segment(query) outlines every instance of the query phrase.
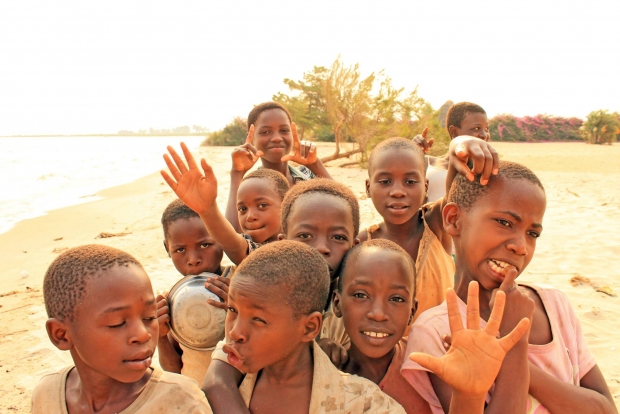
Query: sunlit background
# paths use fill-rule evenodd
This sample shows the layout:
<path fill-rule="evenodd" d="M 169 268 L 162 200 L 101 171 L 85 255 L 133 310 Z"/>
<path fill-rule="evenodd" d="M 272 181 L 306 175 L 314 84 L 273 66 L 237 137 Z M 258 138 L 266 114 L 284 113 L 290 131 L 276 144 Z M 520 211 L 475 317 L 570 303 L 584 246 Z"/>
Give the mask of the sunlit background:
<path fill-rule="evenodd" d="M 579 1 L 363 1 L 199 1 L 187 2 L 135 1 L 6 1 L 0 2 L 0 135 L 21 134 L 87 134 L 202 124 L 212 130 L 221 128 L 236 115 L 246 116 L 253 105 L 270 99 L 277 91 L 288 92 L 283 78 L 298 79 L 315 65 L 329 66 L 340 54 L 345 65 L 359 63 L 363 74 L 384 69 L 396 85 L 412 89 L 418 86 L 419 94 L 437 108 L 447 100 L 468 100 L 481 104 L 491 116 L 500 113 L 523 115 L 547 114 L 584 117 L 595 109 L 620 110 L 619 2 L 599 0 Z"/>

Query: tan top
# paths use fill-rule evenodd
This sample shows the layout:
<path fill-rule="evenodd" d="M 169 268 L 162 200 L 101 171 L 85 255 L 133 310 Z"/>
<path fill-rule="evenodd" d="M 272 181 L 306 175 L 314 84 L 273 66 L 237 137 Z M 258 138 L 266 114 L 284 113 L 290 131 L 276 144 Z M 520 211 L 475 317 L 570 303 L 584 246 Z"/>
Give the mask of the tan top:
<path fill-rule="evenodd" d="M 346 332 L 342 318 L 337 317 L 334 313 L 332 307 L 332 303 L 324 314 L 320 336 L 319 337 L 320 339 L 327 338 L 331 339 L 340 344 L 346 349 L 348 350 L 350 346 L 350 338 Z"/>
<path fill-rule="evenodd" d="M 203 392 L 199 389 L 194 381 L 177 374 L 166 372 L 154 367 L 150 380 L 142 392 L 134 402 L 119 414 L 162 414 L 166 413 L 183 414 L 213 414 Z M 68 414 L 66 399 L 66 381 L 69 373 L 75 366 L 69 366 L 58 372 L 44 376 L 35 388 L 31 400 L 31 414 Z"/>
<path fill-rule="evenodd" d="M 312 388 L 309 413 L 316 414 L 358 414 L 367 413 L 377 414 L 382 413 L 405 414 L 404 410 L 398 403 L 381 391 L 377 385 L 367 379 L 339 371 L 331 362 L 326 354 L 315 343 L 310 342 L 313 349 L 314 365 Z M 247 374 L 240 386 L 239 391 L 247 406 L 249 406 L 258 374 Z"/>
<path fill-rule="evenodd" d="M 416 269 L 416 297 L 418 301 L 418 307 L 415 318 L 426 310 L 439 305 L 445 300 L 446 291 L 449 287 L 453 287 L 453 279 L 455 272 L 455 264 L 453 258 L 445 250 L 441 242 L 427 224 L 423 214 L 430 205 L 425 205 L 419 210 L 424 223 L 424 229 L 418 250 L 417 257 L 415 261 Z M 367 228 L 368 240 L 372 240 L 372 233 L 378 229 L 380 225 L 376 224 Z"/>

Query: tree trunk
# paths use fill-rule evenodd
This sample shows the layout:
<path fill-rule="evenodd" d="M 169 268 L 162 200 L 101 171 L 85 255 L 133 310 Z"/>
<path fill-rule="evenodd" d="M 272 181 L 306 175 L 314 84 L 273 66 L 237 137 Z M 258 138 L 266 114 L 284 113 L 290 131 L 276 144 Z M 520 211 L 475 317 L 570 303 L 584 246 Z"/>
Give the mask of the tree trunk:
<path fill-rule="evenodd" d="M 338 150 L 333 154 L 329 156 L 321 158 L 321 162 L 324 163 L 338 159 L 343 158 L 347 158 L 355 154 L 360 153 L 363 151 L 362 150 L 358 148 L 347 152 L 341 153 L 340 154 Z"/>

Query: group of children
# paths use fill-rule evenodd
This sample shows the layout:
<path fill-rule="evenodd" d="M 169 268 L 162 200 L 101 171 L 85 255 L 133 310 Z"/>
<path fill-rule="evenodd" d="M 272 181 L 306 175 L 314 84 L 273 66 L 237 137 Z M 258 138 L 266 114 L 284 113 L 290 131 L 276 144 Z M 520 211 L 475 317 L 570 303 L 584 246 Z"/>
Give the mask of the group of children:
<path fill-rule="evenodd" d="M 123 251 L 95 245 L 77 247 L 60 255 L 47 270 L 44 285 L 48 335 L 57 348 L 70 351 L 75 365 L 43 378 L 32 396 L 34 413 L 427 413 L 617 413 L 607 385 L 583 337 L 580 324 L 566 297 L 555 289 L 514 282 L 532 259 L 546 208 L 545 190 L 534 173 L 520 164 L 502 161 L 490 144 L 485 112 L 477 105 L 461 102 L 449 110 L 447 125 L 452 138 L 447 155 L 436 159 L 423 155 L 430 142 L 424 137 L 387 139 L 375 147 L 369 157 L 366 191 L 384 221 L 361 231 L 357 196 L 346 186 L 333 180 L 318 158 L 313 144 L 300 142 L 288 110 L 274 102 L 257 105 L 249 115 L 247 143 L 234 149 L 230 196 L 224 216 L 217 206 L 217 180 L 206 159 L 199 166 L 183 143 L 183 158 L 170 147 L 163 176 L 178 197 L 163 213 L 164 246 L 181 276 L 213 273 L 204 286 L 222 300 L 208 303 L 226 311 L 225 336 L 215 348 L 196 350 L 183 347 L 170 334 L 167 295 L 154 297 L 148 277 L 137 260 Z M 444 179 L 429 183 L 426 170 L 442 168 Z M 157 346 L 162 370 L 149 367 Z M 221 266 L 224 252 L 235 265 Z M 260 158 L 263 167 L 248 172 Z"/>

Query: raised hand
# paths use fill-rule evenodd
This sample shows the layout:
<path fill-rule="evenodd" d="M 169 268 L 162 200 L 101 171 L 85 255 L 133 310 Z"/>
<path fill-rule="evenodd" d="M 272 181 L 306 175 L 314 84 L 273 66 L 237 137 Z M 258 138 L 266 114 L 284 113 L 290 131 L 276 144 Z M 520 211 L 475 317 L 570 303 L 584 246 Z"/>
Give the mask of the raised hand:
<path fill-rule="evenodd" d="M 215 205 L 217 196 L 217 181 L 212 169 L 207 163 L 205 159 L 201 159 L 201 166 L 204 174 L 199 170 L 191 153 L 185 144 L 181 142 L 181 146 L 187 165 L 185 163 L 171 146 L 167 147 L 172 159 L 166 154 L 163 156 L 172 177 L 164 170 L 161 171 L 163 178 L 180 199 L 190 208 L 199 214 L 204 212 Z"/>
<path fill-rule="evenodd" d="M 217 308 L 222 309 L 226 311 L 228 310 L 227 301 L 228 303 L 228 295 L 230 283 L 231 279 L 224 277 L 218 276 L 214 278 L 208 277 L 205 283 L 205 288 L 219 297 L 223 301 L 221 302 L 211 299 L 207 299 L 207 303 Z"/>
<path fill-rule="evenodd" d="M 244 174 L 251 169 L 258 160 L 263 155 L 263 151 L 257 151 L 253 144 L 254 132 L 254 126 L 253 123 L 250 127 L 244 144 L 235 148 L 231 154 L 233 167 L 233 170 L 240 172 Z"/>
<path fill-rule="evenodd" d="M 431 148 L 434 143 L 434 138 L 431 138 L 427 140 L 428 128 L 426 126 L 421 135 L 420 133 L 413 138 L 414 143 L 418 145 L 423 151 L 425 154 L 429 152 Z"/>
<path fill-rule="evenodd" d="M 467 329 L 463 327 L 462 319 L 458 307 L 456 293 L 450 288 L 446 294 L 448 313 L 452 341 L 449 351 L 442 357 L 438 358 L 422 353 L 411 353 L 409 358 L 423 367 L 430 370 L 452 388 L 456 392 L 474 395 L 486 395 L 496 378 L 506 354 L 520 339 L 528 330 L 531 321 L 526 318 L 522 319 L 510 333 L 500 339 L 496 337 L 502 318 L 506 296 L 502 290 L 497 293 L 495 299 L 495 304 L 485 329 L 480 329 L 479 302 L 479 287 L 477 282 L 470 282 L 468 290 L 467 313 Z"/>
<path fill-rule="evenodd" d="M 458 172 L 466 176 L 469 181 L 473 181 L 476 174 L 481 174 L 480 182 L 483 186 L 487 184 L 491 175 L 496 175 L 499 170 L 499 155 L 495 149 L 488 143 L 478 138 L 467 136 L 460 136 L 453 139 L 450 144 L 449 153 L 450 165 L 455 168 Z M 471 171 L 468 166 L 470 160 L 474 163 Z"/>
<path fill-rule="evenodd" d="M 163 295 L 158 295 L 156 298 L 157 314 L 157 318 L 159 326 L 159 338 L 166 337 L 170 329 L 169 323 L 170 323 L 169 309 L 169 305 L 166 298 L 167 296 L 167 292 Z"/>
<path fill-rule="evenodd" d="M 317 152 L 315 144 L 308 141 L 304 141 L 300 142 L 297 131 L 296 125 L 293 121 L 291 125 L 293 138 L 293 154 L 284 155 L 281 159 L 282 162 L 292 161 L 305 166 L 315 164 L 317 161 Z"/>
<path fill-rule="evenodd" d="M 497 296 L 499 292 L 503 292 L 505 297 L 505 301 L 502 320 L 499 331 L 502 337 L 506 335 L 517 326 L 521 319 L 526 318 L 532 319 L 535 308 L 535 303 L 529 296 L 526 289 L 518 286 L 515 282 L 517 276 L 517 272 L 516 268 L 512 266 L 508 266 L 506 275 L 499 288 L 494 290 L 489 304 L 492 310 L 497 304 Z"/>

